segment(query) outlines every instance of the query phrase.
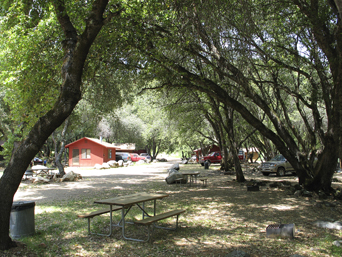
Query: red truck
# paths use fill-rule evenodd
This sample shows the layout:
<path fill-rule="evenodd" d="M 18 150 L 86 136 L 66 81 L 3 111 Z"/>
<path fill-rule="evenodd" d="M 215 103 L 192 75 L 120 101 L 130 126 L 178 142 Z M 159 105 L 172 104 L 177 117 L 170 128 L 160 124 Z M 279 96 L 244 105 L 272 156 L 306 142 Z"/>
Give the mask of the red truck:
<path fill-rule="evenodd" d="M 210 163 L 208 164 L 215 163 L 221 163 L 222 157 L 221 153 L 217 151 L 215 152 L 211 152 L 209 155 L 201 157 L 199 161 L 199 163 L 203 166 L 204 166 L 204 162 L 207 161 Z"/>

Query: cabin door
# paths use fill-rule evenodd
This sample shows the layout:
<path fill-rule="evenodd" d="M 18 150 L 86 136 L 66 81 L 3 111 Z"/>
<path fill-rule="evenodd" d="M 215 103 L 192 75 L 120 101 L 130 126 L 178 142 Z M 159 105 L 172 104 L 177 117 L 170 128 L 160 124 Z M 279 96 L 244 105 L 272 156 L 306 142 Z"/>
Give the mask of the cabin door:
<path fill-rule="evenodd" d="M 79 149 L 73 149 L 72 154 L 72 165 L 75 166 L 79 166 Z"/>

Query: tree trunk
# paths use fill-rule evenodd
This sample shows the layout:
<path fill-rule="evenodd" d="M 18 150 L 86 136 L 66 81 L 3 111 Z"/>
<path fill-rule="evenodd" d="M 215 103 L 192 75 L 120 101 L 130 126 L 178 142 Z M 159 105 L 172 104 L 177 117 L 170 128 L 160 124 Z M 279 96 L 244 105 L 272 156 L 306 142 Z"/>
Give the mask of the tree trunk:
<path fill-rule="evenodd" d="M 12 240 L 9 236 L 9 221 L 13 197 L 19 186 L 22 178 L 31 161 L 38 152 L 53 131 L 68 117 L 79 100 L 81 95 L 80 90 L 80 81 L 73 81 L 67 80 L 63 89 L 65 91 L 70 90 L 69 87 L 72 82 L 74 89 L 67 94 L 64 91 L 64 96 L 60 97 L 52 109 L 45 116 L 41 117 L 22 142 L 20 142 L 13 152 L 10 161 L 3 174 L 0 180 L 0 192 L 1 196 L 0 205 L 0 250 L 8 249 L 13 246 Z M 59 107 L 63 105 L 63 109 Z"/>
<path fill-rule="evenodd" d="M 66 133 L 68 126 L 69 122 L 69 118 L 68 117 L 65 121 L 65 123 L 63 129 L 61 133 L 61 137 L 60 148 L 58 151 L 58 144 L 54 137 L 54 133 L 53 132 L 52 137 L 55 147 L 55 163 L 58 168 L 59 172 L 60 177 L 61 176 L 65 175 L 64 166 L 63 166 L 61 161 L 63 154 L 65 150 L 65 144 L 66 138 L 65 140 Z"/>
<path fill-rule="evenodd" d="M 235 139 L 234 126 L 234 109 L 230 108 L 231 107 L 226 106 L 226 119 L 227 124 L 225 128 L 228 134 L 229 139 L 230 143 L 229 147 L 232 154 L 235 168 L 237 182 L 244 182 L 245 180 L 242 170 L 239 158 L 238 157 L 238 149 L 236 145 Z"/>
<path fill-rule="evenodd" d="M 39 119 L 25 138 L 20 142 L 15 145 L 11 158 L 8 165 L 5 169 L 0 181 L 0 250 L 6 250 L 16 245 L 9 236 L 9 224 L 11 208 L 13 202 L 13 198 L 21 182 L 23 176 L 27 168 L 31 161 L 41 148 L 54 130 L 60 126 L 63 122 L 71 113 L 78 102 L 81 98 L 81 92 L 80 88 L 83 69 L 87 55 L 91 46 L 102 27 L 104 23 L 102 16 L 108 1 L 94 1 L 93 8 L 87 21 L 87 25 L 83 34 L 79 37 L 68 16 L 63 1 L 54 1 L 57 18 L 65 34 L 66 39 L 64 45 L 65 57 L 62 68 L 62 83 L 59 96 L 52 109 Z"/>
<path fill-rule="evenodd" d="M 223 146 L 223 157 L 222 162 L 224 169 L 224 171 L 228 171 L 230 167 L 229 168 L 228 159 L 228 151 L 226 146 Z"/>
<path fill-rule="evenodd" d="M 243 174 L 242 168 L 240 162 L 240 161 L 236 152 L 236 149 L 235 152 L 233 154 L 234 163 L 236 175 L 237 182 L 242 182 L 246 181 Z"/>
<path fill-rule="evenodd" d="M 315 191 L 322 190 L 328 194 L 332 192 L 333 190 L 331 186 L 331 181 L 337 166 L 338 153 L 337 149 L 339 148 L 336 142 L 339 142 L 332 136 L 326 136 L 326 146 L 323 152 L 319 157 L 314 169 L 314 173 L 311 178 L 307 178 L 303 184 L 306 189 L 311 191 Z"/>

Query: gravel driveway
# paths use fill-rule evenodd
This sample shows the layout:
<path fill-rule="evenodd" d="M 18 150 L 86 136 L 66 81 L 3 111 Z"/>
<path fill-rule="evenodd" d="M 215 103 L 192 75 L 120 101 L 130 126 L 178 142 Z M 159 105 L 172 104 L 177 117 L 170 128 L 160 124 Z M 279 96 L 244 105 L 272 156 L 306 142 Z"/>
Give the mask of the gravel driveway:
<path fill-rule="evenodd" d="M 174 163 L 180 163 L 181 159 L 168 159 L 168 162 L 159 162 L 146 165 L 136 165 L 112 169 L 102 170 L 97 170 L 89 168 L 74 168 L 70 167 L 66 169 L 66 173 L 71 170 L 82 175 L 82 179 L 75 182 L 66 182 L 58 183 L 52 182 L 45 184 L 32 185 L 30 181 L 23 181 L 20 186 L 14 197 L 14 201 L 33 201 L 41 203 L 46 202 L 52 202 L 58 200 L 65 200 L 71 198 L 76 195 L 82 195 L 93 194 L 95 191 L 129 187 L 131 184 L 155 181 L 164 181 L 167 175 L 167 169 L 171 167 Z"/>
<path fill-rule="evenodd" d="M 93 194 L 100 191 L 105 191 L 113 189 L 126 189 L 131 188 L 136 184 L 147 184 L 152 181 L 159 182 L 163 182 L 167 176 L 167 169 L 176 163 L 181 163 L 181 159 L 168 159 L 168 162 L 161 162 L 125 167 L 102 170 L 97 170 L 90 168 L 67 168 L 66 172 L 71 170 L 82 175 L 82 179 L 74 182 L 61 182 L 63 183 L 52 182 L 45 184 L 33 184 L 27 180 L 22 182 L 14 197 L 14 201 L 34 201 L 37 203 L 45 203 L 69 199 L 79 195 L 85 196 Z M 250 172 L 251 169 L 244 169 L 244 175 L 247 180 L 260 180 L 268 182 L 278 181 L 279 180 L 295 183 L 299 180 L 294 176 L 276 177 L 272 175 L 268 177 L 262 176 L 261 172 Z M 221 182 L 226 179 L 230 180 L 235 178 L 234 174 L 231 176 L 216 176 L 211 178 L 211 185 L 215 184 L 214 181 Z M 342 187 L 342 173 L 337 173 L 333 176 L 338 179 L 340 183 L 332 183 L 336 186 Z M 198 164 L 198 170 L 204 172 L 205 170 Z"/>

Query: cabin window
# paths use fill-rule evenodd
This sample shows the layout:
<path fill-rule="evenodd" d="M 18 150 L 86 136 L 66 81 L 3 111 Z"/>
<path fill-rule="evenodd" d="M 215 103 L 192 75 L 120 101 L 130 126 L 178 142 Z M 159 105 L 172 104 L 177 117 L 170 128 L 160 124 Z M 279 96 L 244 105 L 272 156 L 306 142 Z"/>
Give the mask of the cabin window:
<path fill-rule="evenodd" d="M 111 159 L 112 157 L 112 150 L 110 148 L 108 151 L 108 158 Z"/>
<path fill-rule="evenodd" d="M 90 159 L 91 157 L 91 149 L 82 149 L 82 151 L 81 155 L 82 159 Z"/>

